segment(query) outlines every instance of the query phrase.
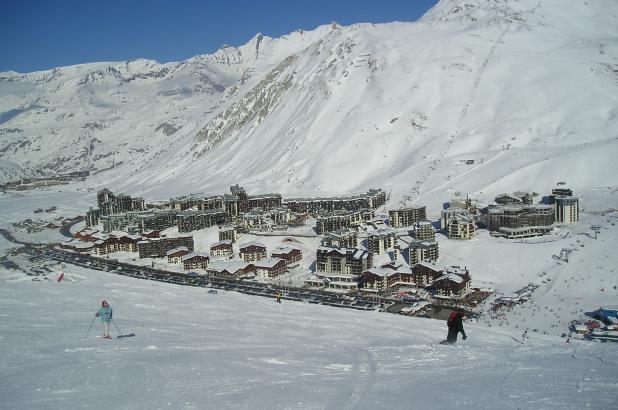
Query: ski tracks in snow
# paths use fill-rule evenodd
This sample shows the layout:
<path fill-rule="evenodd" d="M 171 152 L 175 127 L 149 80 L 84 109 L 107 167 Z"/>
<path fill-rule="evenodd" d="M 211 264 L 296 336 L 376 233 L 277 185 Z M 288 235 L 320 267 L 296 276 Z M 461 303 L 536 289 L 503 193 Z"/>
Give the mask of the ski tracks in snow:
<path fill-rule="evenodd" d="M 454 129 L 450 135 L 447 142 L 442 149 L 439 157 L 431 162 L 430 166 L 427 169 L 420 177 L 413 189 L 419 195 L 422 187 L 426 183 L 433 173 L 435 173 L 438 167 L 447 157 L 448 152 L 454 143 L 461 131 L 470 109 L 475 101 L 478 89 L 485 75 L 486 70 L 494 55 L 499 45 L 503 44 L 504 38 L 511 28 L 514 22 L 509 21 L 505 28 L 501 30 L 497 38 L 483 60 L 473 80 L 472 87 L 464 104 L 460 110 L 456 120 Z M 534 14 L 541 6 L 541 0 L 539 0 L 535 7 L 528 11 L 530 14 Z M 422 196 L 430 192 L 425 192 Z"/>
<path fill-rule="evenodd" d="M 378 363 L 370 347 L 362 348 L 358 347 L 353 349 L 354 355 L 354 363 L 352 367 L 352 376 L 349 380 L 351 385 L 349 389 L 341 389 L 334 398 L 327 403 L 325 410 L 351 410 L 356 409 L 362 398 L 371 390 L 375 383 Z"/>

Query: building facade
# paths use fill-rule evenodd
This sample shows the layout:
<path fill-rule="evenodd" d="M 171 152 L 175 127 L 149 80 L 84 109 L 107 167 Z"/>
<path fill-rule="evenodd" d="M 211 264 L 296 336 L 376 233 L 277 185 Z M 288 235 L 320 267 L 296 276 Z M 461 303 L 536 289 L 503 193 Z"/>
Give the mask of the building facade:
<path fill-rule="evenodd" d="M 579 201 L 577 197 L 571 196 L 559 196 L 554 198 L 555 216 L 555 221 L 563 223 L 573 223 L 579 221 Z"/>
<path fill-rule="evenodd" d="M 413 234 L 415 239 L 420 240 L 435 240 L 435 229 L 430 221 L 424 220 L 425 221 L 420 221 L 415 224 L 413 230 Z"/>
<path fill-rule="evenodd" d="M 201 269 L 206 270 L 208 266 L 209 262 L 209 256 L 195 253 L 193 253 L 182 256 L 181 261 L 184 270 Z"/>
<path fill-rule="evenodd" d="M 407 207 L 391 210 L 389 212 L 390 226 L 394 228 L 402 227 L 411 226 L 419 222 L 427 219 L 426 214 L 426 206 L 418 206 L 416 207 Z"/>
<path fill-rule="evenodd" d="M 286 261 L 287 268 L 298 266 L 302 258 L 302 251 L 295 248 L 281 247 L 276 249 L 271 253 L 271 257 L 281 259 Z"/>
<path fill-rule="evenodd" d="M 207 210 L 193 211 L 182 211 L 177 214 L 177 225 L 180 233 L 185 233 L 210 227 L 228 222 L 231 220 L 231 216 L 222 209 L 205 209 Z"/>
<path fill-rule="evenodd" d="M 367 209 L 356 211 L 337 211 L 331 215 L 323 216 L 318 218 L 316 224 L 316 231 L 320 236 L 328 232 L 341 230 L 353 227 L 357 227 L 374 218 L 374 214 L 373 210 Z"/>
<path fill-rule="evenodd" d="M 368 235 L 367 244 L 368 249 L 371 254 L 377 255 L 382 254 L 389 250 L 395 250 L 397 242 L 396 233 L 395 229 L 388 229 L 388 228 L 372 232 Z"/>
<path fill-rule="evenodd" d="M 415 240 L 410 243 L 409 248 L 409 261 L 410 265 L 418 264 L 419 262 L 426 261 L 435 262 L 439 257 L 439 249 L 438 242 L 434 240 Z"/>
<path fill-rule="evenodd" d="M 380 189 L 370 189 L 367 193 L 363 194 L 347 196 L 333 197 L 327 198 L 323 197 L 309 198 L 302 198 L 286 199 L 285 204 L 292 212 L 301 213 L 307 213 L 316 215 L 323 212 L 346 211 L 357 211 L 363 209 L 374 209 L 385 204 L 386 200 L 386 193 Z"/>
<path fill-rule="evenodd" d="M 282 259 L 276 258 L 265 258 L 258 261 L 253 264 L 254 265 L 257 276 L 264 278 L 272 278 L 277 277 L 285 273 L 286 269 L 286 261 Z"/>
<path fill-rule="evenodd" d="M 469 216 L 465 216 L 461 214 L 457 214 L 450 220 L 447 229 L 447 235 L 449 239 L 464 240 L 468 240 L 473 238 L 475 234 L 476 230 L 476 224 L 474 219 Z"/>
<path fill-rule="evenodd" d="M 240 246 L 239 251 L 239 256 L 243 261 L 248 262 L 254 262 L 267 257 L 267 250 L 265 246 L 256 242 L 253 242 Z"/>
<path fill-rule="evenodd" d="M 357 248 L 358 238 L 357 233 L 351 229 L 342 229 L 334 231 L 325 233 L 325 237 L 321 241 L 322 246 L 334 248 Z"/>
<path fill-rule="evenodd" d="M 168 251 L 180 246 L 185 246 L 189 252 L 194 252 L 194 241 L 192 236 L 185 236 L 187 237 L 165 238 L 157 238 L 141 241 L 137 243 L 137 249 L 139 254 L 139 258 L 157 258 L 166 257 Z"/>
<path fill-rule="evenodd" d="M 494 206 L 489 208 L 487 216 L 488 228 L 491 231 L 499 231 L 501 227 L 510 228 L 517 228 L 537 226 L 550 226 L 554 223 L 555 217 L 555 211 L 553 206 L 541 204 L 536 205 L 518 206 Z"/>

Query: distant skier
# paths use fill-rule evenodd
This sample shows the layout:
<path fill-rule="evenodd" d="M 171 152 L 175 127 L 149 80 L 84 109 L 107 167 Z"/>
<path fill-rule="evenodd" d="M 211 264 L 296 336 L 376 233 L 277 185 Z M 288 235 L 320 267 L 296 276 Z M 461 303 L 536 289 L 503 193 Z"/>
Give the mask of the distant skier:
<path fill-rule="evenodd" d="M 440 344 L 455 344 L 457 340 L 458 333 L 461 332 L 462 334 L 462 339 L 466 341 L 467 337 L 463 328 L 463 322 L 462 320 L 463 316 L 463 312 L 459 311 L 455 311 L 451 313 L 451 314 L 447 322 L 448 330 L 447 339 Z"/>
<path fill-rule="evenodd" d="M 281 303 L 281 294 L 278 292 L 276 292 L 275 295 L 275 299 L 277 303 Z"/>
<path fill-rule="evenodd" d="M 103 337 L 107 339 L 111 339 L 112 338 L 109 333 L 109 325 L 112 319 L 113 310 L 106 300 L 102 301 L 102 307 L 94 315 L 99 318 L 104 325 L 104 332 Z"/>

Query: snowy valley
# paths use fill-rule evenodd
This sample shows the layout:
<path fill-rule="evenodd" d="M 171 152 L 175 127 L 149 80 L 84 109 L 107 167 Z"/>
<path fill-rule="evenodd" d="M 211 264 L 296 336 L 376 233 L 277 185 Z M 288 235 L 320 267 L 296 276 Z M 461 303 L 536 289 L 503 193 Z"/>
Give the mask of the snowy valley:
<path fill-rule="evenodd" d="M 615 408 L 618 371 L 617 345 L 566 337 L 572 320 L 589 320 L 585 314 L 601 307 L 618 307 L 618 183 L 618 3 L 612 0 L 562 2 L 558 0 L 442 0 L 418 21 L 344 26 L 334 23 L 273 38 L 259 34 L 240 47 L 224 46 L 215 53 L 168 64 L 149 60 L 90 63 L 31 73 L 0 72 L 0 184 L 0 227 L 26 243 L 57 243 L 66 239 L 56 227 L 30 231 L 29 225 L 56 224 L 97 207 L 97 192 L 105 187 L 155 203 L 186 194 L 221 195 L 238 183 L 250 194 L 277 192 L 285 198 L 346 196 L 381 187 L 387 200 L 374 211 L 387 222 L 390 209 L 425 206 L 428 220 L 438 225 L 446 204 L 454 200 L 490 204 L 502 193 L 535 192 L 535 204 L 557 188 L 571 188 L 579 204 L 579 221 L 552 224 L 551 234 L 514 240 L 479 229 L 470 240 L 452 240 L 442 232 L 434 235 L 441 251 L 436 266 L 461 266 L 470 270 L 472 286 L 493 292 L 464 323 L 468 339 L 450 347 L 438 344 L 446 335 L 445 321 L 370 311 L 358 311 L 287 300 L 280 304 L 269 298 L 137 279 L 35 257 L 0 235 L 0 409 L 92 408 L 153 409 L 297 409 Z M 309 225 L 285 232 L 304 253 L 299 269 L 272 284 L 301 286 L 315 273 L 316 251 L 322 238 Z M 101 340 L 101 325 L 93 316 L 104 298 L 114 306 L 115 334 L 134 332 L 135 338 Z M 216 226 L 193 231 L 196 251 L 207 252 L 218 239 Z M 82 171 L 57 185 L 20 190 L 18 182 Z M 270 251 L 282 245 L 282 237 L 249 233 L 241 241 L 262 241 Z M 497 297 L 511 298 L 526 288 L 526 302 L 493 310 Z M 139 259 L 129 251 L 111 256 L 145 265 L 159 263 L 153 258 Z M 84 227 L 83 221 L 70 228 L 72 233 Z M 529 340 L 518 343 L 526 329 Z M 181 237 L 176 227 L 167 234 Z"/>

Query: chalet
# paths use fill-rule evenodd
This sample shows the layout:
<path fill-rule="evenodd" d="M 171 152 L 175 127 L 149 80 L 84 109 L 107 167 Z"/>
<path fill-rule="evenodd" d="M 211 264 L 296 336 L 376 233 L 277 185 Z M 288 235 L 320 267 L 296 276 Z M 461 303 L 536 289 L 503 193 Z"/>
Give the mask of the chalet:
<path fill-rule="evenodd" d="M 412 268 L 414 279 L 414 283 L 418 286 L 428 286 L 432 284 L 436 279 L 442 276 L 442 272 L 436 268 L 436 266 L 430 263 L 426 262 L 420 262 L 415 265 Z"/>
<path fill-rule="evenodd" d="M 244 261 L 238 260 L 231 260 L 229 261 L 216 261 L 209 264 L 206 269 L 207 274 L 217 277 L 237 279 L 250 276 L 255 273 L 255 269 L 253 265 Z"/>
<path fill-rule="evenodd" d="M 331 248 L 320 246 L 317 250 L 316 270 L 319 272 L 330 273 L 343 273 L 357 276 L 371 267 L 373 261 L 372 254 L 364 250 L 353 248 Z"/>
<path fill-rule="evenodd" d="M 363 291 L 368 292 L 382 292 L 388 290 L 396 289 L 402 286 L 408 287 L 411 286 L 416 286 L 413 273 L 409 267 L 401 265 L 390 264 L 377 268 L 370 268 L 361 275 L 361 280 Z"/>
<path fill-rule="evenodd" d="M 155 258 L 163 257 L 167 256 L 167 252 L 172 249 L 176 248 L 180 246 L 185 246 L 189 252 L 193 252 L 194 248 L 194 241 L 192 236 L 185 237 L 163 238 L 156 238 L 137 242 L 137 247 L 140 258 L 146 258 L 150 257 Z"/>
<path fill-rule="evenodd" d="M 436 279 L 434 283 L 430 286 L 435 290 L 438 295 L 451 298 L 459 298 L 464 296 L 469 291 L 471 279 L 467 270 L 455 266 L 446 269 L 443 275 Z"/>
<path fill-rule="evenodd" d="M 302 251 L 298 249 L 294 248 L 284 247 L 279 247 L 271 253 L 271 257 L 285 260 L 287 268 L 293 267 L 299 265 L 299 263 L 302 258 Z"/>
<path fill-rule="evenodd" d="M 150 230 L 147 230 L 141 233 L 142 237 L 151 239 L 154 238 L 159 238 L 160 236 L 161 231 L 159 230 L 154 229 Z"/>
<path fill-rule="evenodd" d="M 181 261 L 183 265 L 183 270 L 202 269 L 207 269 L 209 261 L 209 256 L 196 253 L 191 253 L 181 257 Z"/>
<path fill-rule="evenodd" d="M 210 254 L 214 257 L 219 257 L 216 259 L 231 259 L 233 256 L 233 246 L 231 240 L 222 240 L 216 243 L 211 246 L 210 250 Z"/>
<path fill-rule="evenodd" d="M 142 238 L 138 236 L 119 233 L 107 237 L 96 241 L 94 248 L 95 253 L 99 255 L 122 251 L 127 252 L 138 252 L 138 244 Z"/>
<path fill-rule="evenodd" d="M 67 238 L 67 239 L 59 244 L 60 248 L 74 252 L 83 253 L 91 252 L 94 248 L 94 243 L 88 242 L 84 242 L 79 240 L 71 239 Z"/>
<path fill-rule="evenodd" d="M 308 287 L 319 288 L 327 290 L 342 291 L 346 292 L 358 290 L 358 284 L 361 273 L 369 269 L 372 263 L 372 254 L 364 250 L 353 248 L 330 248 L 321 246 L 317 250 L 317 259 L 315 277 L 306 280 L 304 284 Z"/>
<path fill-rule="evenodd" d="M 239 250 L 239 254 L 240 258 L 246 262 L 253 262 L 267 257 L 267 250 L 265 246 L 257 242 L 251 242 L 240 246 Z"/>
<path fill-rule="evenodd" d="M 405 265 L 397 264 L 388 264 L 378 268 L 371 268 L 362 273 L 361 280 L 363 291 L 368 292 L 376 292 L 393 291 L 401 288 L 418 287 L 425 287 L 432 284 L 438 278 L 442 276 L 442 272 L 438 270 L 432 265 L 426 263 L 418 264 L 411 268 Z"/>
<path fill-rule="evenodd" d="M 286 263 L 285 259 L 273 258 L 272 257 L 259 260 L 253 264 L 257 275 L 264 278 L 271 278 L 279 276 L 286 272 Z"/>
<path fill-rule="evenodd" d="M 384 268 L 371 268 L 366 271 L 362 273 L 361 277 L 359 279 L 359 286 L 363 291 L 368 292 L 381 292 L 385 291 L 388 287 L 388 277 L 396 272 L 394 269 Z"/>
<path fill-rule="evenodd" d="M 360 275 L 356 275 L 341 273 L 335 273 L 315 272 L 315 277 L 305 280 L 305 287 L 314 288 L 328 290 L 350 292 L 358 290 Z"/>
<path fill-rule="evenodd" d="M 75 232 L 74 237 L 79 240 L 89 242 L 94 242 L 97 240 L 101 239 L 100 236 L 95 235 L 101 231 L 98 231 L 98 230 L 90 228 L 85 228 L 77 232 Z"/>
<path fill-rule="evenodd" d="M 175 264 L 181 263 L 182 261 L 182 257 L 187 255 L 190 253 L 187 247 L 185 246 L 181 246 L 174 248 L 167 251 L 166 255 L 168 259 L 168 263 Z"/>

